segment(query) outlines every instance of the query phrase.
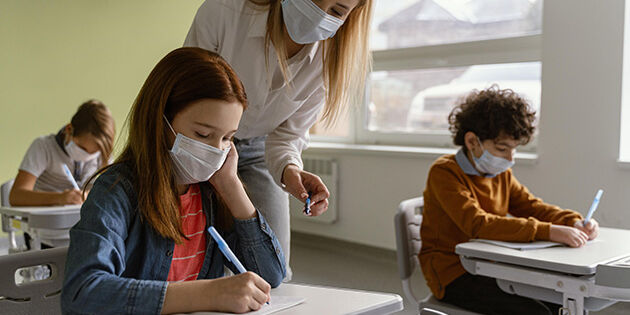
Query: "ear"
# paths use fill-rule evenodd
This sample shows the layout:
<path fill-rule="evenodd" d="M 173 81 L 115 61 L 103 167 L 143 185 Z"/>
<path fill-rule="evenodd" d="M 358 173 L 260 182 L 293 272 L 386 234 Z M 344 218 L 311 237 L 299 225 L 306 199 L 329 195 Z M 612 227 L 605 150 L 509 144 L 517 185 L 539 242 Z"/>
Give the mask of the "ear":
<path fill-rule="evenodd" d="M 464 137 L 464 144 L 469 152 L 473 153 L 476 157 L 478 155 L 477 153 L 480 146 L 479 147 L 479 142 L 475 133 L 470 131 L 466 133 Z"/>
<path fill-rule="evenodd" d="M 64 138 L 65 143 L 68 143 L 72 137 L 73 129 L 72 125 L 69 122 L 64 128 L 65 140 Z"/>

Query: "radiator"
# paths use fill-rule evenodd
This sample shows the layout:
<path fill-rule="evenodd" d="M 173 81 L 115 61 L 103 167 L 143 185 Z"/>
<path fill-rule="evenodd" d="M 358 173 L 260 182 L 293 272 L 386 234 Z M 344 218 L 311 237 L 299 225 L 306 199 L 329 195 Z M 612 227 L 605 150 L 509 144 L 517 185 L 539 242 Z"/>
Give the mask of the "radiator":
<path fill-rule="evenodd" d="M 292 219 L 304 220 L 309 222 L 331 224 L 337 220 L 338 212 L 338 169 L 337 162 L 333 159 L 325 157 L 318 157 L 310 156 L 308 157 L 303 157 L 304 170 L 310 172 L 319 176 L 327 187 L 330 193 L 328 210 L 323 214 L 319 216 L 306 216 L 303 214 L 304 204 L 295 198 L 290 196 L 290 212 Z"/>

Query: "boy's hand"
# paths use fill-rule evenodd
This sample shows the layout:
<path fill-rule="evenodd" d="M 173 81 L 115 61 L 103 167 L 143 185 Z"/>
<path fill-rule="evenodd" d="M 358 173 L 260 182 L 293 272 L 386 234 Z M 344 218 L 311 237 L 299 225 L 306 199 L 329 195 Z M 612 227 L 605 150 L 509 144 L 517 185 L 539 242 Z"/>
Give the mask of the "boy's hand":
<path fill-rule="evenodd" d="M 599 231 L 599 225 L 597 221 L 591 218 L 585 227 L 583 221 L 579 221 L 574 224 L 574 227 L 582 231 L 587 234 L 589 240 L 595 239 L 598 235 Z"/>
<path fill-rule="evenodd" d="M 588 235 L 580 229 L 572 227 L 561 225 L 557 225 L 553 224 L 550 229 L 550 239 L 551 241 L 565 244 L 571 247 L 580 247 L 587 243 Z"/>

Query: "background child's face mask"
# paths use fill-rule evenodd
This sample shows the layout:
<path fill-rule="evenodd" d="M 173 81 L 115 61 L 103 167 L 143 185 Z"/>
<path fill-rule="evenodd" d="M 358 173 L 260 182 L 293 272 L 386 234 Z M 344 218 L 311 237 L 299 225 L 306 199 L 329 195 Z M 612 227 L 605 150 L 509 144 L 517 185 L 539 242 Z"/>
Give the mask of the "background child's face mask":
<path fill-rule="evenodd" d="M 78 162 L 85 162 L 90 161 L 99 157 L 101 152 L 99 151 L 91 154 L 86 151 L 80 147 L 71 139 L 65 146 L 65 150 L 71 159 Z"/>
<path fill-rule="evenodd" d="M 493 175 L 497 175 L 509 169 L 514 165 L 514 161 L 510 161 L 506 159 L 499 157 L 493 155 L 486 150 L 483 146 L 480 139 L 477 136 L 477 139 L 483 151 L 482 155 L 478 158 L 473 155 L 472 156 L 478 170 L 484 173 Z"/>

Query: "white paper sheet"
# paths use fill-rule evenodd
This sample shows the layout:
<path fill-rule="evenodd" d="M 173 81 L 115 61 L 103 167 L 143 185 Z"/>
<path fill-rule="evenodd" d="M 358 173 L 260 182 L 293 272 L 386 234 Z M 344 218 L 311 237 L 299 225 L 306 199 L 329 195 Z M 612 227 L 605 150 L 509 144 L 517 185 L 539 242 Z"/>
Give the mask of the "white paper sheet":
<path fill-rule="evenodd" d="M 563 244 L 554 242 L 546 241 L 539 241 L 523 243 L 519 242 L 512 242 L 500 241 L 484 239 L 474 239 L 470 241 L 486 243 L 495 245 L 509 248 L 519 250 L 528 250 L 548 248 L 558 246 L 564 246 Z"/>
<path fill-rule="evenodd" d="M 291 296 L 272 296 L 268 305 L 264 305 L 260 310 L 246 313 L 244 314 L 253 315 L 263 315 L 270 314 L 292 307 L 304 302 L 305 300 L 304 298 Z M 197 312 L 189 314 L 200 315 L 216 315 L 233 314 L 231 313 L 209 312 Z"/>

